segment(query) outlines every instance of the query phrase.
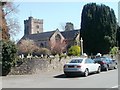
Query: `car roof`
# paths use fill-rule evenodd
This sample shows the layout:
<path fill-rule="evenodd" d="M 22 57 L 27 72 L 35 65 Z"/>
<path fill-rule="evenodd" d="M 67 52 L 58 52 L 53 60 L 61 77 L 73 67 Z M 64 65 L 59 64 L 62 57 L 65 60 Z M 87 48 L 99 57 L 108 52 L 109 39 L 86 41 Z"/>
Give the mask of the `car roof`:
<path fill-rule="evenodd" d="M 72 60 L 75 59 L 86 59 L 88 58 L 83 58 L 79 57 L 77 58 L 72 58 Z"/>

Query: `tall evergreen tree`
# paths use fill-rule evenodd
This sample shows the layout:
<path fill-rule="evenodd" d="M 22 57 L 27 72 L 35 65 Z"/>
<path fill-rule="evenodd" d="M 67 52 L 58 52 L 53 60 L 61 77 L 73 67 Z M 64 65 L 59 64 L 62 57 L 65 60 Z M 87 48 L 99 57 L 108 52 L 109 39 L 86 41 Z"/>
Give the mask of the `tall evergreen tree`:
<path fill-rule="evenodd" d="M 86 4 L 83 8 L 81 19 L 81 35 L 84 41 L 83 43 L 84 45 L 84 52 L 88 53 L 89 54 L 95 54 L 99 52 L 100 53 L 104 54 L 108 53 L 113 46 L 115 46 L 116 42 L 116 38 L 117 28 L 116 18 L 114 12 L 114 10 L 107 6 L 102 4 L 100 5 L 95 4 L 97 3 L 88 3 L 90 4 Z"/>
<path fill-rule="evenodd" d="M 117 31 L 117 45 L 119 48 L 120 51 L 120 26 L 118 26 Z"/>

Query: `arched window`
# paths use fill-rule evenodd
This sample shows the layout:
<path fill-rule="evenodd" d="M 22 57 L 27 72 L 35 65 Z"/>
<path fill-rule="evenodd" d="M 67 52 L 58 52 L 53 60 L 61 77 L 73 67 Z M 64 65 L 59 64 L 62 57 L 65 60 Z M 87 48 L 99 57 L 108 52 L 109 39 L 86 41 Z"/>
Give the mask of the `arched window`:
<path fill-rule="evenodd" d="M 57 41 L 60 41 L 61 39 L 61 37 L 58 33 L 55 37 L 56 42 Z"/>

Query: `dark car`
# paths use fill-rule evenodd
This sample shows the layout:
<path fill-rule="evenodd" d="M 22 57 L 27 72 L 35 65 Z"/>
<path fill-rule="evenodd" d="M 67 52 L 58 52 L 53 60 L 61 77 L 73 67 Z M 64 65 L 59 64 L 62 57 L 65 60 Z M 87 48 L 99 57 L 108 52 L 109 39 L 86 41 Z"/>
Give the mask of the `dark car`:
<path fill-rule="evenodd" d="M 117 67 L 117 66 L 116 62 L 111 59 L 112 58 L 104 57 L 99 57 L 94 59 L 95 63 L 99 63 L 101 66 L 101 70 L 109 71 L 107 70 L 111 69 L 116 69 Z"/>

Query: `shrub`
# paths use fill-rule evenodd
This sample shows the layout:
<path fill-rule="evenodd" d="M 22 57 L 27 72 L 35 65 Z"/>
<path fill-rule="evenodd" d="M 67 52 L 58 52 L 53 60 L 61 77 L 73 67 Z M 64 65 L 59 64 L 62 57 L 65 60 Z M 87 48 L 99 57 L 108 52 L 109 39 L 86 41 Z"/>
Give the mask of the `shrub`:
<path fill-rule="evenodd" d="M 64 54 L 62 54 L 58 57 L 61 58 L 66 58 L 68 56 Z"/>
<path fill-rule="evenodd" d="M 16 58 L 17 54 L 15 53 L 17 53 L 17 49 L 15 44 L 13 42 L 9 41 L 1 41 L 2 49 L 2 76 L 4 76 L 8 74 L 10 72 L 11 68 L 15 63 Z"/>
<path fill-rule="evenodd" d="M 76 45 L 75 46 L 71 46 L 68 51 L 68 55 L 69 55 L 72 56 L 70 55 L 76 56 L 80 56 L 80 47 Z"/>
<path fill-rule="evenodd" d="M 41 56 L 43 53 L 44 57 L 45 55 L 49 55 L 51 53 L 49 49 L 45 48 L 40 48 L 36 49 L 33 53 L 33 55 Z"/>
<path fill-rule="evenodd" d="M 118 47 L 113 47 L 110 52 L 110 54 L 115 55 L 118 53 Z"/>
<path fill-rule="evenodd" d="M 45 55 L 49 55 L 50 54 L 50 50 L 46 48 L 41 48 L 41 54 Z"/>

